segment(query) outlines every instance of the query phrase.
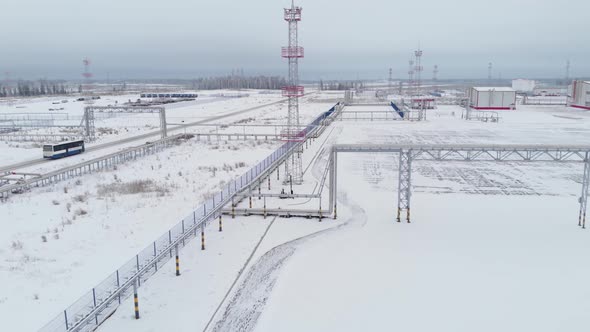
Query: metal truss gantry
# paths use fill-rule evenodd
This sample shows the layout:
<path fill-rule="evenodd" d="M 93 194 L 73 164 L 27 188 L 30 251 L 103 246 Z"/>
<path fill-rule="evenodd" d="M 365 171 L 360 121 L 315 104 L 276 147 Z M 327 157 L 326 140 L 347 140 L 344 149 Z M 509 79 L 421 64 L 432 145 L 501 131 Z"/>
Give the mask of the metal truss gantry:
<path fill-rule="evenodd" d="M 582 180 L 582 191 L 579 201 L 580 206 L 578 222 L 579 227 L 585 228 L 586 220 L 586 213 L 590 183 L 590 146 L 558 145 L 421 145 L 375 145 L 333 145 L 331 153 L 330 175 L 331 196 L 336 196 L 336 185 L 337 153 L 399 153 L 399 167 L 398 200 L 397 221 L 400 222 L 402 213 L 406 211 L 406 221 L 410 224 L 410 212 L 412 177 L 412 162 L 417 161 L 457 161 L 470 162 L 475 161 L 498 162 L 580 162 L 584 164 L 584 168 Z M 330 201 L 334 206 L 334 212 L 336 209 L 336 199 L 331 197 Z"/>
<path fill-rule="evenodd" d="M 95 123 L 95 119 L 94 112 L 109 113 L 159 113 L 161 136 L 162 140 L 167 137 L 167 129 L 165 109 L 164 107 L 132 107 L 120 106 L 122 107 L 114 106 L 88 106 L 84 108 L 84 116 L 82 120 L 82 124 L 84 128 L 85 137 L 90 141 L 94 141 L 96 138 Z"/>

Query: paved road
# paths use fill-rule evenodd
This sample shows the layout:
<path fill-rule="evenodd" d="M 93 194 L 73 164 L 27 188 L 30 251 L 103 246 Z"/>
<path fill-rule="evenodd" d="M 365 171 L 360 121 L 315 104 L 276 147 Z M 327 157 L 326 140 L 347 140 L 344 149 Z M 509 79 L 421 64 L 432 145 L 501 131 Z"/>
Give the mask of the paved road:
<path fill-rule="evenodd" d="M 284 102 L 288 99 L 283 99 L 275 102 L 264 104 L 241 110 L 239 110 L 224 114 L 207 118 L 207 119 L 181 125 L 177 125 L 171 128 L 168 128 L 168 132 L 177 131 L 192 126 L 198 125 L 209 122 L 260 109 L 266 107 Z M 89 152 L 96 151 L 118 145 L 140 140 L 144 140 L 150 137 L 160 135 L 160 130 L 154 131 L 144 134 L 106 143 L 92 146 L 85 150 Z M 0 172 L 14 171 L 20 168 L 28 167 L 51 161 L 52 160 L 40 158 L 25 161 L 9 165 L 0 166 Z"/>

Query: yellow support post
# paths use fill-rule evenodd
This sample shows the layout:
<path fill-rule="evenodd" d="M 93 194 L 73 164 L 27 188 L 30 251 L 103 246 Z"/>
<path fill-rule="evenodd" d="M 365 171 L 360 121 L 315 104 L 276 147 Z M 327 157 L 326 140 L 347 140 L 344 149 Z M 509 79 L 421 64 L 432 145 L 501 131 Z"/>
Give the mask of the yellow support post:
<path fill-rule="evenodd" d="M 201 231 L 201 250 L 205 250 L 205 233 L 203 228 Z"/>
<path fill-rule="evenodd" d="M 134 307 L 135 319 L 139 319 L 140 317 L 139 313 L 138 294 L 137 288 L 138 288 L 137 284 L 137 280 L 135 280 L 134 285 Z"/>
<path fill-rule="evenodd" d="M 178 245 L 175 246 L 175 250 L 176 256 L 175 254 L 176 266 L 176 276 L 180 276 L 179 258 Z"/>

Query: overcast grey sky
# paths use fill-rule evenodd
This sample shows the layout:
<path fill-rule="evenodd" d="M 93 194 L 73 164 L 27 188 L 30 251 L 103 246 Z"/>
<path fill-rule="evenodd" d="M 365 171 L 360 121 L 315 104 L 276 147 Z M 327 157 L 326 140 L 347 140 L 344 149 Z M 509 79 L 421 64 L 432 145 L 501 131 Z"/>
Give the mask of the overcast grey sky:
<path fill-rule="evenodd" d="M 300 42 L 305 47 L 306 58 L 301 61 L 301 78 L 385 78 L 389 67 L 393 67 L 396 77 L 406 78 L 407 61 L 419 43 L 424 52 L 425 77 L 430 77 L 434 63 L 440 66 L 439 78 L 487 78 L 487 62 L 493 62 L 495 77 L 564 77 L 566 60 L 571 59 L 572 76 L 590 76 L 590 0 L 495 0 L 487 1 L 447 0 L 397 1 L 391 0 L 339 1 L 333 0 L 300 0 L 296 3 L 303 7 L 303 19 L 300 25 Z M 20 0 L 5 2 L 0 11 L 0 74 L 10 70 L 14 78 L 79 78 L 82 71 L 82 58 L 88 56 L 92 61 L 92 71 L 97 79 L 104 79 L 108 71 L 112 78 L 190 78 L 203 75 L 227 73 L 232 68 L 243 68 L 247 74 L 286 74 L 286 64 L 280 56 L 280 47 L 287 43 L 287 26 L 282 17 L 282 8 L 290 5 L 290 0 L 255 0 L 251 1 L 209 0 L 171 0 L 165 1 L 141 0 Z"/>

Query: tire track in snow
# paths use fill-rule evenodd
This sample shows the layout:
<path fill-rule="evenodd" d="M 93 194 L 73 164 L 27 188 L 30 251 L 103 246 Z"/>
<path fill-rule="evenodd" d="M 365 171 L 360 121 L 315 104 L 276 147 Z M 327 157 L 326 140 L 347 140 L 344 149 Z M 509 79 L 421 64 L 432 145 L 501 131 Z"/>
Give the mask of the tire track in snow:
<path fill-rule="evenodd" d="M 218 306 L 212 315 L 210 319 L 203 330 L 206 331 L 222 306 L 223 305 L 245 270 L 256 252 L 258 248 L 267 234 L 271 227 L 274 223 L 277 217 L 276 215 L 269 224 L 258 242 L 254 248 L 252 252 L 239 272 L 237 276 Z"/>
<path fill-rule="evenodd" d="M 334 233 L 345 228 L 354 227 L 362 227 L 366 224 L 367 218 L 365 211 L 360 206 L 354 204 L 350 205 L 353 216 L 344 222 L 334 227 L 322 230 L 284 243 L 273 248 L 260 257 L 248 272 L 244 280 L 228 304 L 223 315 L 212 328 L 212 332 L 238 331 L 245 332 L 253 331 L 259 318 L 263 311 L 278 278 L 282 267 L 301 245 L 312 239 Z M 349 205 L 347 194 L 341 194 L 339 200 L 342 204 Z"/>

